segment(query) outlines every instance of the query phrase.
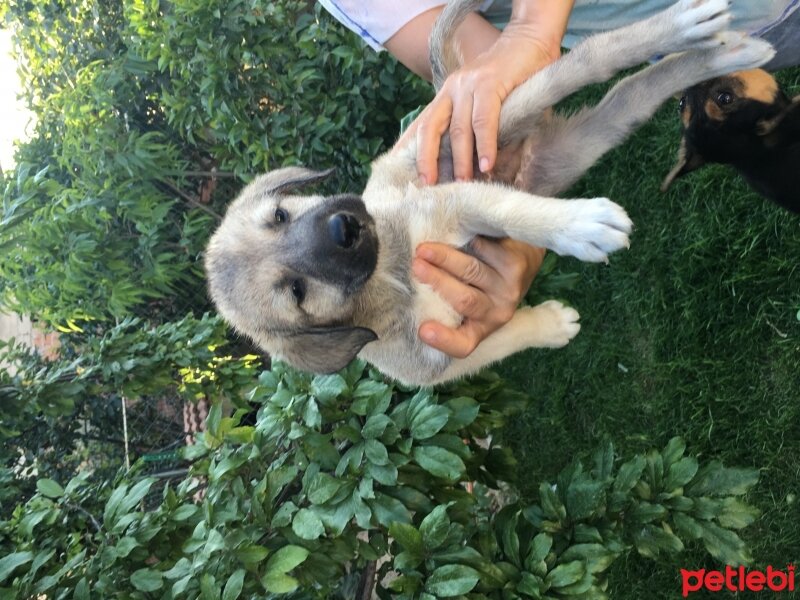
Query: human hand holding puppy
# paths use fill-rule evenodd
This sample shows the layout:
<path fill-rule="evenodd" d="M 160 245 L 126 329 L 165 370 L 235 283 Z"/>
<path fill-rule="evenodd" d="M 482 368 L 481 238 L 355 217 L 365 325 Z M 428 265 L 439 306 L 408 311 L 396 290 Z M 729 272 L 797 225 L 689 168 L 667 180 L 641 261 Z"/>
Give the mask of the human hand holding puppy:
<path fill-rule="evenodd" d="M 495 165 L 500 108 L 503 101 L 514 88 L 560 56 L 560 44 L 573 2 L 561 0 L 516 0 L 508 26 L 501 32 L 477 14 L 470 15 L 460 27 L 457 34 L 465 64 L 449 77 L 435 98 L 405 132 L 398 145 L 417 139 L 417 168 L 421 184 L 433 184 L 437 182 L 439 150 L 442 134 L 450 133 L 455 179 L 466 180 L 473 178 L 473 157 L 477 149 L 480 171 L 489 173 Z M 420 281 L 430 285 L 465 318 L 459 328 L 451 328 L 434 321 L 427 321 L 420 326 L 419 335 L 427 344 L 456 358 L 468 356 L 481 341 L 508 322 L 537 274 L 545 251 L 514 240 L 492 240 L 481 238 L 472 256 L 444 244 L 423 244 L 417 250 L 412 271 Z M 417 17 L 386 42 L 386 48 L 411 69 L 427 79 L 432 78 L 427 46 L 432 25 L 440 10 L 435 9 Z"/>

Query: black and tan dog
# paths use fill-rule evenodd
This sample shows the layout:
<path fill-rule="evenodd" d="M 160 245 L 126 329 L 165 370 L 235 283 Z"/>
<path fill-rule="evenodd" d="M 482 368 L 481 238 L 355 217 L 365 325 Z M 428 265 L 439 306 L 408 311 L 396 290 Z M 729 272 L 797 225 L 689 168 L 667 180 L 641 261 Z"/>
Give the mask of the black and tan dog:
<path fill-rule="evenodd" d="M 780 88 L 773 76 L 760 68 L 734 73 L 707 81 L 689 88 L 681 98 L 679 107 L 683 126 L 683 135 L 677 164 L 662 183 L 662 192 L 666 190 L 675 179 L 708 163 L 731 164 L 758 193 L 793 212 L 800 213 L 800 96 L 790 99 Z"/>

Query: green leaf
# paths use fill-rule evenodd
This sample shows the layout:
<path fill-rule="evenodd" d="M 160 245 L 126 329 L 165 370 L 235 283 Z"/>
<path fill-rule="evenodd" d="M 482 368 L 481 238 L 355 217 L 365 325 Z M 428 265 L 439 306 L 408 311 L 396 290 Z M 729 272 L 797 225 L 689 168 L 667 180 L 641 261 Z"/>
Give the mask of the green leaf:
<path fill-rule="evenodd" d="M 626 494 L 631 491 L 640 479 L 646 464 L 646 459 L 642 456 L 638 456 L 620 466 L 620 468 L 613 485 L 613 491 L 624 494 Z"/>
<path fill-rule="evenodd" d="M 682 438 L 676 436 L 670 439 L 662 453 L 662 457 L 664 466 L 667 469 L 682 458 L 686 448 L 686 445 Z"/>
<path fill-rule="evenodd" d="M 533 539 L 530 544 L 526 561 L 526 565 L 533 565 L 542 561 L 544 561 L 551 549 L 553 542 L 552 537 L 546 533 L 538 533 Z M 530 566 L 526 568 L 531 568 Z"/>
<path fill-rule="evenodd" d="M 672 516 L 675 529 L 681 534 L 690 539 L 700 539 L 703 535 L 703 529 L 699 522 L 693 518 L 681 512 L 675 512 Z"/>
<path fill-rule="evenodd" d="M 616 558 L 616 554 L 612 552 L 602 544 L 593 543 L 595 544 L 576 544 L 569 547 L 562 553 L 560 560 L 565 562 L 577 560 L 581 560 L 585 563 L 587 572 L 592 573 L 598 573 L 603 571 L 611 565 Z"/>
<path fill-rule="evenodd" d="M 333 477 L 325 473 L 318 473 L 311 481 L 308 487 L 307 492 L 309 500 L 312 504 L 323 504 L 333 497 L 343 485 L 343 481 Z"/>
<path fill-rule="evenodd" d="M 730 529 L 740 529 L 748 526 L 754 522 L 760 514 L 759 510 L 754 507 L 750 506 L 736 498 L 729 497 L 723 500 L 722 508 L 722 512 L 717 518 L 718 522 L 723 528 Z"/>
<path fill-rule="evenodd" d="M 673 534 L 661 528 L 651 525 L 644 525 L 633 534 L 633 542 L 640 554 L 656 560 L 660 554 L 676 554 L 682 551 L 684 547 L 680 539 Z"/>
<path fill-rule="evenodd" d="M 421 533 L 413 525 L 401 523 L 392 523 L 389 527 L 389 535 L 397 541 L 401 547 L 416 557 L 421 557 L 423 554 L 423 539 Z"/>
<path fill-rule="evenodd" d="M 439 405 L 431 404 L 415 412 L 409 425 L 411 437 L 417 440 L 427 439 L 438 433 L 447 423 L 451 412 L 446 407 Z"/>
<path fill-rule="evenodd" d="M 374 439 L 367 439 L 364 445 L 364 454 L 370 463 L 380 466 L 386 465 L 389 461 L 387 449 L 382 443 Z"/>
<path fill-rule="evenodd" d="M 343 394 L 348 388 L 346 381 L 340 374 L 333 374 L 329 375 L 315 376 L 311 383 L 309 392 L 323 404 L 334 400 Z"/>
<path fill-rule="evenodd" d="M 292 522 L 292 529 L 297 536 L 305 540 L 317 540 L 324 532 L 324 527 L 322 521 L 318 515 L 306 508 L 302 508 L 296 513 Z"/>
<path fill-rule="evenodd" d="M 550 484 L 544 482 L 539 485 L 539 493 L 541 505 L 544 512 L 547 517 L 555 521 L 560 521 L 566 517 L 566 510 L 558 496 L 553 488 Z"/>
<path fill-rule="evenodd" d="M 580 479 L 570 484 L 566 492 L 566 509 L 572 522 L 589 518 L 592 514 L 599 513 L 604 508 L 605 494 L 605 484 L 601 482 L 588 479 Z"/>
<path fill-rule="evenodd" d="M 444 542 L 447 536 L 450 526 L 450 520 L 447 514 L 447 505 L 439 505 L 429 514 L 424 518 L 420 525 L 420 531 L 425 549 L 430 552 L 441 546 Z"/>
<path fill-rule="evenodd" d="M 56 498 L 61 497 L 64 493 L 64 489 L 54 480 L 45 478 L 37 481 L 36 486 L 38 491 L 43 495 L 50 498 Z"/>
<path fill-rule="evenodd" d="M 742 495 L 758 482 L 759 470 L 746 468 L 726 468 L 718 461 L 713 461 L 697 473 L 695 477 L 687 487 L 685 493 L 691 496 L 711 496 Z"/>
<path fill-rule="evenodd" d="M 387 426 L 393 422 L 386 414 L 377 414 L 369 417 L 362 428 L 361 434 L 364 439 L 374 439 L 380 437 L 384 432 Z"/>
<path fill-rule="evenodd" d="M 267 574 L 274 573 L 286 573 L 304 562 L 309 554 L 308 550 L 299 546 L 293 545 L 287 545 L 276 551 L 269 559 L 266 566 L 266 570 Z"/>
<path fill-rule="evenodd" d="M 455 481 L 459 479 L 466 469 L 462 460 L 455 454 L 442 448 L 435 446 L 415 446 L 412 451 L 412 456 L 421 468 L 435 476 L 451 481 Z"/>
<path fill-rule="evenodd" d="M 480 578 L 479 572 L 470 567 L 463 565 L 446 565 L 436 569 L 427 580 L 425 586 L 426 591 L 438 597 L 452 597 L 462 595 L 471 591 L 477 584 Z"/>
<path fill-rule="evenodd" d="M 4 582 L 13 572 L 17 568 L 30 562 L 33 558 L 33 553 L 28 551 L 24 552 L 18 552 L 10 554 L 0 559 L 0 583 Z"/>
<path fill-rule="evenodd" d="M 143 592 L 151 592 L 159 590 L 163 585 L 163 578 L 162 573 L 148 568 L 142 568 L 133 572 L 130 577 L 130 581 L 134 588 Z"/>
<path fill-rule="evenodd" d="M 75 587 L 73 596 L 73 600 L 89 600 L 90 596 L 90 592 L 88 579 L 84 576 L 78 583 Z"/>
<path fill-rule="evenodd" d="M 724 564 L 733 566 L 746 565 L 752 563 L 752 557 L 746 545 L 736 533 L 722 528 L 712 523 L 707 522 L 702 524 L 703 530 L 703 542 L 708 552 L 715 558 Z"/>
<path fill-rule="evenodd" d="M 663 485 L 665 491 L 672 491 L 684 486 L 694 477 L 698 469 L 698 463 L 696 459 L 692 457 L 684 457 L 671 465 L 668 470 Z"/>
<path fill-rule="evenodd" d="M 537 600 L 541 598 L 541 589 L 543 585 L 543 580 L 540 578 L 528 572 L 522 572 L 519 583 L 517 583 L 517 591 Z"/>
<path fill-rule="evenodd" d="M 578 560 L 556 566 L 546 575 L 545 582 L 549 587 L 556 588 L 562 588 L 576 583 L 582 579 L 586 570 L 583 562 Z"/>
<path fill-rule="evenodd" d="M 225 585 L 222 595 L 222 600 L 237 600 L 240 595 L 243 588 L 243 585 L 246 572 L 244 569 L 238 569 L 231 575 Z"/>
<path fill-rule="evenodd" d="M 451 416 L 446 426 L 449 431 L 455 431 L 468 426 L 474 422 L 480 411 L 480 405 L 475 399 L 468 397 L 457 397 L 449 400 L 444 404 L 451 410 Z"/>
<path fill-rule="evenodd" d="M 261 562 L 268 556 L 269 552 L 267 548 L 259 545 L 250 544 L 236 549 L 234 551 L 236 558 L 246 565 L 253 565 Z"/>
<path fill-rule="evenodd" d="M 367 503 L 372 510 L 373 515 L 379 524 L 388 527 L 394 523 L 411 523 L 411 515 L 406 506 L 396 499 L 382 493 L 376 493 L 375 500 L 368 500 Z"/>
<path fill-rule="evenodd" d="M 268 572 L 261 580 L 262 584 L 267 591 L 277 594 L 283 594 L 295 591 L 299 587 L 299 582 L 294 578 L 283 573 L 275 572 Z"/>

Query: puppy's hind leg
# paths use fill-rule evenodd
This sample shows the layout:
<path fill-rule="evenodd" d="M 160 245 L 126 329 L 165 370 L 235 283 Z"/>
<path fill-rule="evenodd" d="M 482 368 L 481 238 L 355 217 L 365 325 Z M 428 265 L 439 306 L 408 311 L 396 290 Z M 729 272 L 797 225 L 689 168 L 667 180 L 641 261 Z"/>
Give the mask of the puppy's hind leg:
<path fill-rule="evenodd" d="M 470 355 L 463 359 L 454 359 L 437 381 L 447 381 L 472 374 L 489 365 L 515 353 L 528 348 L 557 348 L 565 346 L 580 331 L 579 316 L 578 312 L 552 300 L 533 307 L 525 307 L 517 310 L 509 322 L 484 340 Z"/>
<path fill-rule="evenodd" d="M 711 47 L 719 45 L 716 35 L 725 30 L 731 19 L 728 9 L 729 0 L 681 0 L 669 8 L 649 18 L 618 29 L 597 34 L 585 39 L 567 54 L 516 88 L 505 101 L 501 113 L 500 146 L 525 137 L 531 132 L 526 123 L 546 109 L 571 94 L 588 85 L 606 81 L 619 71 L 638 65 L 656 56 L 689 49 Z"/>
<path fill-rule="evenodd" d="M 671 56 L 618 82 L 595 107 L 586 109 L 567 119 L 557 118 L 542 128 L 531 162 L 518 177 L 516 185 L 522 189 L 530 189 L 533 185 L 538 193 L 550 195 L 566 189 L 588 170 L 601 156 L 624 141 L 631 133 L 649 119 L 664 102 L 682 90 L 701 82 L 735 70 L 754 68 L 769 61 L 775 53 L 767 42 L 727 32 L 718 36 L 720 46 Z"/>

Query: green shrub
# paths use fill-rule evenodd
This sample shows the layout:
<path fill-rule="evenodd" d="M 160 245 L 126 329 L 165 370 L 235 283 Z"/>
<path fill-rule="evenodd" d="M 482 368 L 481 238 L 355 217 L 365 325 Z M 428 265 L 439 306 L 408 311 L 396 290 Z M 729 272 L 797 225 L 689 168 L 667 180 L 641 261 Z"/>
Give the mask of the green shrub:
<path fill-rule="evenodd" d="M 4 20 L 14 29 L 26 97 L 38 120 L 33 140 L 19 147 L 16 172 L 6 180 L 0 229 L 0 302 L 7 308 L 74 331 L 81 322 L 159 313 L 158 321 L 207 310 L 201 262 L 202 249 L 225 206 L 244 181 L 265 170 L 296 163 L 338 168 L 332 187 L 357 191 L 364 181 L 370 160 L 395 139 L 401 115 L 429 99 L 429 88 L 386 56 L 365 51 L 360 41 L 337 25 L 320 8 L 301 1 L 264 2 L 114 1 L 65 5 L 57 0 L 8 3 Z"/>
<path fill-rule="evenodd" d="M 48 478 L 37 481 L 37 494 L 0 524 L 0 584 L 9 595 L 59 597 L 74 589 L 74 597 L 133 598 L 352 598 L 376 584 L 380 597 L 425 600 L 458 596 L 472 599 L 607 598 L 605 572 L 614 560 L 632 550 L 652 558 L 679 553 L 687 542 L 698 539 L 715 558 L 731 565 L 751 560 L 736 530 L 753 522 L 757 512 L 739 499 L 757 480 L 757 471 L 725 468 L 715 461 L 701 467 L 676 437 L 663 449 L 619 463 L 610 443 L 593 454 L 589 470 L 576 460 L 551 484 L 542 482 L 538 505 L 511 504 L 495 514 L 482 494 L 468 493 L 464 483 L 476 481 L 483 489 L 513 475 L 514 459 L 506 449 L 477 442 L 496 431 L 526 403 L 492 375 L 434 393 L 389 385 L 358 361 L 337 375 L 310 377 L 278 365 L 262 374 L 248 398 L 259 411 L 255 425 L 242 425 L 243 408 L 227 418 L 217 404 L 211 411 L 200 445 L 186 448 L 185 457 L 193 463 L 190 477 L 175 488 L 164 485 L 160 506 L 143 511 L 141 502 L 158 483 L 133 471 L 113 485 L 91 482 L 85 472 L 64 485 Z"/>

